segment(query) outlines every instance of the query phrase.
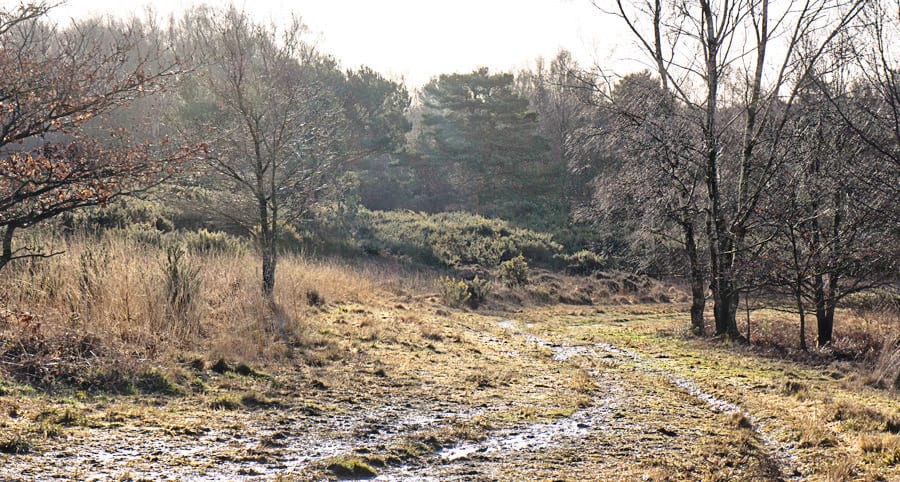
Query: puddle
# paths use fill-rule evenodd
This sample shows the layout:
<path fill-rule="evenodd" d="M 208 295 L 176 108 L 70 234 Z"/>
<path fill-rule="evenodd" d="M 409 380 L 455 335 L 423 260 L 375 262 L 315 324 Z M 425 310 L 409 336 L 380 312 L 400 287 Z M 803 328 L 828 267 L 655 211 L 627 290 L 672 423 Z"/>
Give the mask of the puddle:
<path fill-rule="evenodd" d="M 211 430 L 197 436 L 173 435 L 156 428 L 123 428 L 113 431 L 103 429 L 89 430 L 84 436 L 72 437 L 59 444 L 67 448 L 49 450 L 39 455 L 16 456 L 14 464 L 0 464 L 0 480 L 17 480 L 23 476 L 30 480 L 104 480 L 117 479 L 125 475 L 132 479 L 159 481 L 166 480 L 212 481 L 221 480 L 269 480 L 280 475 L 301 474 L 315 462 L 326 458 L 365 451 L 376 452 L 410 434 L 430 430 L 456 420 L 477 417 L 484 410 L 439 403 L 429 407 L 398 404 L 380 407 L 361 413 L 339 413 L 308 418 L 292 417 L 285 419 L 283 412 L 249 412 L 245 415 L 227 415 L 224 423 L 236 428 L 221 430 Z"/>
<path fill-rule="evenodd" d="M 607 431 L 606 423 L 615 411 L 614 404 L 609 400 L 601 400 L 593 407 L 575 412 L 572 416 L 547 423 L 534 424 L 521 428 L 496 431 L 488 439 L 479 442 L 465 443 L 441 451 L 437 454 L 441 459 L 452 462 L 475 455 L 505 454 L 522 451 L 537 451 L 571 442 L 572 439 L 582 437 L 592 432 Z"/>

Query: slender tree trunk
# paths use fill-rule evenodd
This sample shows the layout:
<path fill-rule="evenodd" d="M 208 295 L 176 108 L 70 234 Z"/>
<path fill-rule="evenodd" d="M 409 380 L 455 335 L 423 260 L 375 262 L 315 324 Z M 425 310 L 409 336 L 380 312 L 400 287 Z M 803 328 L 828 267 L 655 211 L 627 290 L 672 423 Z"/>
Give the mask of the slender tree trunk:
<path fill-rule="evenodd" d="M 17 227 L 13 224 L 7 224 L 3 232 L 0 249 L 0 271 L 12 260 L 12 241 L 14 232 Z"/>
<path fill-rule="evenodd" d="M 837 301 L 839 276 L 833 272 L 829 272 L 827 278 L 828 282 L 824 286 L 824 310 L 822 318 L 817 319 L 818 331 L 817 344 L 822 347 L 826 346 L 832 343 L 835 312 Z M 838 186 L 833 197 L 833 205 L 834 215 L 830 228 L 830 232 L 833 255 L 839 260 L 842 256 L 841 230 L 843 226 L 844 212 L 844 191 L 843 186 Z"/>
<path fill-rule="evenodd" d="M 815 287 L 814 292 L 815 310 L 818 330 L 817 341 L 818 346 L 823 346 L 823 339 L 825 327 L 826 311 L 826 305 L 825 284 L 823 275 L 817 274 L 815 277 Z M 830 336 L 828 338 L 830 341 Z"/>
<path fill-rule="evenodd" d="M 721 39 L 716 30 L 716 23 L 712 5 L 708 0 L 700 0 L 700 6 L 703 17 L 703 39 L 704 43 L 706 100 L 704 125 L 705 173 L 709 206 L 710 225 L 711 271 L 714 298 L 714 309 L 717 335 L 725 334 L 734 339 L 743 339 L 737 328 L 736 316 L 739 306 L 739 294 L 736 288 L 733 275 L 734 257 L 734 238 L 726 223 L 722 196 L 719 186 L 719 156 L 720 146 L 718 140 L 718 91 L 720 76 L 719 60 L 718 56 Z"/>
<path fill-rule="evenodd" d="M 838 279 L 837 276 L 829 275 L 827 286 L 823 282 L 822 305 L 821 313 L 817 308 L 817 326 L 818 330 L 817 343 L 819 347 L 824 347 L 831 344 L 833 337 L 834 320 L 837 301 L 836 297 Z"/>
<path fill-rule="evenodd" d="M 260 222 L 260 247 L 262 259 L 262 285 L 263 293 L 267 298 L 271 299 L 274 293 L 275 279 L 275 275 L 277 260 L 277 252 L 275 240 L 274 223 L 270 223 L 270 217 L 267 203 L 264 198 L 259 198 Z"/>
<path fill-rule="evenodd" d="M 802 300 L 800 282 L 798 281 L 798 286 L 795 287 L 795 301 L 799 310 L 800 322 L 800 349 L 806 352 L 808 348 L 806 342 L 806 325 L 805 312 Z"/>
<path fill-rule="evenodd" d="M 691 315 L 691 330 L 695 335 L 704 336 L 705 332 L 704 312 L 705 308 L 705 294 L 706 288 L 704 272 L 700 262 L 696 241 L 694 224 L 691 220 L 682 224 L 684 231 L 686 249 L 690 264 L 690 280 L 692 296 Z"/>

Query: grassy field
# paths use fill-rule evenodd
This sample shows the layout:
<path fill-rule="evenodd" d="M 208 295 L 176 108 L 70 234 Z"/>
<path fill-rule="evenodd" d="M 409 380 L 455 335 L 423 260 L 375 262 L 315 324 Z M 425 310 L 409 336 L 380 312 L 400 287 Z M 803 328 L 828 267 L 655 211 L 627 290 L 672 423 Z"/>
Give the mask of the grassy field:
<path fill-rule="evenodd" d="M 106 480 L 313 480 L 347 478 L 473 480 L 900 480 L 900 399 L 897 392 L 900 352 L 895 340 L 900 324 L 895 313 L 841 312 L 834 350 L 803 353 L 795 348 L 796 326 L 788 314 L 770 310 L 753 311 L 753 346 L 690 337 L 683 292 L 656 282 L 619 277 L 577 278 L 545 272 L 531 273 L 531 284 L 510 289 L 497 282 L 479 310 L 451 306 L 439 295 L 440 274 L 390 262 L 313 260 L 288 256 L 280 262 L 274 308 L 258 295 L 256 258 L 249 253 L 176 255 L 132 241 L 108 238 L 65 242 L 63 256 L 10 266 L 0 281 L 0 478 Z"/>

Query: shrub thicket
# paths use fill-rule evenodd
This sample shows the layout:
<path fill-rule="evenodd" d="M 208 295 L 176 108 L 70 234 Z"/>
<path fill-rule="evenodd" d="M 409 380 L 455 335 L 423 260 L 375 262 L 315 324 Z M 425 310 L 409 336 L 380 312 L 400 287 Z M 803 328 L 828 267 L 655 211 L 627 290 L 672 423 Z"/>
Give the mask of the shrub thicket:
<path fill-rule="evenodd" d="M 508 287 L 520 286 L 528 284 L 528 265 L 524 257 L 521 255 L 501 263 L 498 270 L 498 275 Z"/>
<path fill-rule="evenodd" d="M 572 275 L 589 275 L 606 267 L 606 258 L 588 250 L 583 250 L 570 255 L 562 257 L 566 264 L 566 273 Z"/>
<path fill-rule="evenodd" d="M 460 212 L 435 214 L 431 215 L 406 211 L 371 211 L 364 218 L 368 224 L 368 229 L 358 231 L 365 236 L 361 241 L 366 251 L 399 256 L 406 256 L 421 262 L 451 267 L 466 265 L 477 265 L 496 268 L 500 263 L 519 256 L 539 264 L 550 264 L 562 250 L 562 246 L 552 240 L 551 235 L 513 227 L 508 222 Z"/>
<path fill-rule="evenodd" d="M 60 216 L 60 223 L 66 232 L 95 232 L 117 228 L 121 229 L 136 225 L 162 232 L 170 232 L 175 228 L 171 219 L 175 212 L 155 202 L 132 198 L 124 198 L 103 206 L 92 207 L 68 212 Z"/>

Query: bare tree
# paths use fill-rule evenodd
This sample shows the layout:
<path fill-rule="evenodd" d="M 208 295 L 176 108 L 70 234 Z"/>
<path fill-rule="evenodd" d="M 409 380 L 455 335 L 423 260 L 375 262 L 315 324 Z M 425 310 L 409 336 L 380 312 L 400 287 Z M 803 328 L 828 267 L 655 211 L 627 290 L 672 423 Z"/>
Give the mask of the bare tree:
<path fill-rule="evenodd" d="M 615 172 L 599 175 L 595 181 L 595 208 L 607 212 L 615 209 L 625 199 L 632 199 L 631 208 L 640 223 L 637 230 L 652 234 L 657 239 L 676 242 L 687 261 L 687 275 L 692 291 L 691 330 L 700 336 L 706 331 L 703 315 L 707 290 L 705 258 L 701 252 L 702 200 L 704 189 L 701 165 L 695 161 L 696 153 L 690 139 L 696 128 L 681 105 L 663 88 L 658 78 L 653 78 L 649 71 L 623 77 L 597 104 L 603 118 L 595 125 L 577 130 L 574 139 L 581 155 L 581 162 L 592 162 L 592 151 L 601 151 L 618 159 Z M 594 88 L 598 92 L 605 92 L 600 88 Z"/>
<path fill-rule="evenodd" d="M 785 124 L 795 99 L 797 81 L 806 76 L 818 58 L 860 13 L 864 0 L 817 0 L 776 2 L 768 0 L 701 0 L 695 4 L 662 0 L 650 0 L 632 3 L 617 0 L 607 8 L 595 1 L 597 7 L 617 16 L 631 29 L 639 46 L 653 62 L 663 88 L 687 109 L 698 128 L 695 150 L 702 164 L 706 187 L 706 214 L 709 239 L 711 278 L 717 334 L 742 339 L 735 322 L 741 288 L 739 273 L 743 258 L 758 240 L 748 236 L 764 222 L 757 217 L 759 204 L 767 192 L 780 162 L 778 147 L 785 139 Z"/>
<path fill-rule="evenodd" d="M 345 123 L 339 104 L 325 78 L 334 70 L 334 64 L 303 40 L 304 27 L 297 19 L 284 30 L 255 22 L 244 12 L 231 7 L 225 10 L 197 9 L 188 14 L 183 30 L 201 63 L 197 82 L 182 87 L 183 123 L 197 129 L 195 134 L 209 138 L 207 166 L 217 188 L 224 192 L 222 213 L 250 233 L 256 233 L 262 259 L 262 290 L 268 297 L 273 294 L 278 253 L 276 243 L 281 223 L 304 216 L 318 196 L 332 181 L 345 157 L 342 147 Z"/>

